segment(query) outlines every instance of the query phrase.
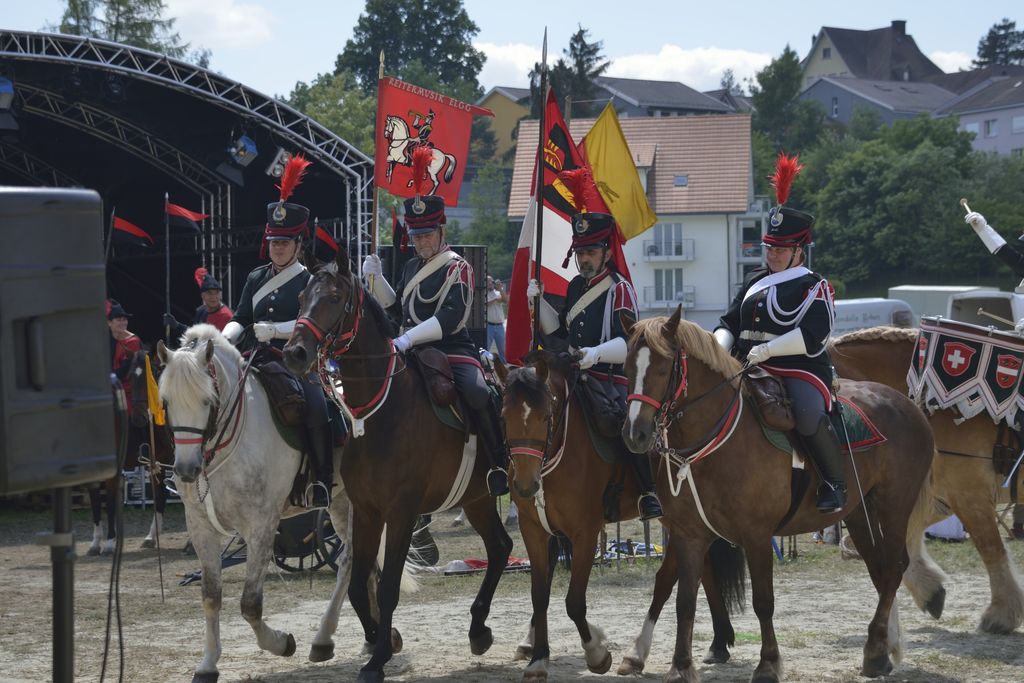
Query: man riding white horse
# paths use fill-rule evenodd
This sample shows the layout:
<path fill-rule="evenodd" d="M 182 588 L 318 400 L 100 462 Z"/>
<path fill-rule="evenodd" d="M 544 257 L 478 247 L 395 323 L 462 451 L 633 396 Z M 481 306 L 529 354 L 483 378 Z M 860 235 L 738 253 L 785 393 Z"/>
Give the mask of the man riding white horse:
<path fill-rule="evenodd" d="M 487 479 L 488 489 L 494 497 L 508 492 L 506 465 L 508 457 L 500 416 L 485 382 L 477 350 L 466 328 L 472 300 L 474 278 L 472 266 L 450 248 L 444 238 L 445 213 L 443 199 L 438 196 L 418 196 L 405 201 L 405 224 L 418 256 L 407 262 L 395 290 L 382 276 L 381 259 L 373 253 L 364 258 L 362 270 L 372 295 L 394 317 L 402 321 L 402 334 L 393 340 L 396 350 L 403 353 L 414 347 L 434 347 L 448 356 L 457 390 L 467 404 L 469 420 L 474 424 L 491 466 Z"/>

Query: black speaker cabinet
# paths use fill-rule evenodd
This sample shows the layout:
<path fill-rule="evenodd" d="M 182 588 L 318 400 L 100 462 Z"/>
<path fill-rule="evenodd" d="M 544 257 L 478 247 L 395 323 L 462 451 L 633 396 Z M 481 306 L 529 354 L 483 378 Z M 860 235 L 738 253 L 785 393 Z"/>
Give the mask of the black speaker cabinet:
<path fill-rule="evenodd" d="M 112 477 L 116 469 L 113 402 L 110 381 L 110 336 L 104 315 L 105 277 L 102 205 L 97 193 L 85 190 L 0 187 L 0 348 L 0 495 L 70 486 Z"/>

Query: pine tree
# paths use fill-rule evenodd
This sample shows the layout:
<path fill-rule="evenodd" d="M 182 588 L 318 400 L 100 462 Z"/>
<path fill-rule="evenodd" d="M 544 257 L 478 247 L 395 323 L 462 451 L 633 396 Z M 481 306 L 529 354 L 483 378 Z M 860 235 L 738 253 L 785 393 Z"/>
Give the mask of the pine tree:
<path fill-rule="evenodd" d="M 95 18 L 97 0 L 67 0 L 67 5 L 58 25 L 51 27 L 64 34 L 86 36 L 95 36 Z"/>
<path fill-rule="evenodd" d="M 1005 19 L 991 27 L 985 37 L 979 40 L 977 57 L 971 64 L 977 68 L 993 65 L 1015 65 L 1024 64 L 1024 31 L 1017 31 L 1015 22 Z"/>
<path fill-rule="evenodd" d="M 549 74 L 549 82 L 552 89 L 561 100 L 568 98 L 572 104 L 571 116 L 576 117 L 594 116 L 605 104 L 593 102 L 597 89 L 593 80 L 606 72 L 611 63 L 603 57 L 603 41 L 588 42 L 589 31 L 578 24 L 578 31 L 571 37 L 568 49 L 563 50 L 563 56 L 552 67 Z M 541 104 L 540 87 L 540 72 L 541 66 L 538 62 L 529 74 L 531 94 L 531 114 L 538 117 Z"/>
<path fill-rule="evenodd" d="M 166 7 L 163 0 L 106 0 L 104 15 L 101 21 L 106 39 L 180 58 L 187 54 L 188 44 L 182 44 L 179 34 L 173 31 L 173 26 L 176 20 L 162 18 Z"/>

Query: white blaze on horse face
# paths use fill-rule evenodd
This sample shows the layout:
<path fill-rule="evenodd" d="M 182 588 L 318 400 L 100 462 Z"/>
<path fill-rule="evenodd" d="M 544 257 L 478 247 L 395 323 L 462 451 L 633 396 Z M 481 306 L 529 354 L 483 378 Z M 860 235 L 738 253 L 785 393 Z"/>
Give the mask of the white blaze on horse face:
<path fill-rule="evenodd" d="M 641 395 L 644 394 L 644 380 L 648 369 L 650 365 L 650 349 L 645 346 L 638 349 L 635 358 L 636 371 L 633 390 L 633 394 Z M 632 433 L 635 423 L 643 404 L 639 401 L 634 400 L 629 405 L 627 418 L 631 433 Z"/>
<path fill-rule="evenodd" d="M 528 431 L 529 427 L 529 416 L 531 412 L 531 407 L 524 403 L 522 407 L 522 414 L 524 430 Z"/>

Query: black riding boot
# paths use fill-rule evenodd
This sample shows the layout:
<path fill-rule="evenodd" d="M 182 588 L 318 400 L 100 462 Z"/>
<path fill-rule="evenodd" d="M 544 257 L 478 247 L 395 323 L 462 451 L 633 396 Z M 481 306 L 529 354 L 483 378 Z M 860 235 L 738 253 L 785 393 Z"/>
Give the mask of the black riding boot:
<path fill-rule="evenodd" d="M 822 479 L 822 483 L 818 490 L 817 507 L 821 513 L 831 513 L 839 510 L 846 504 L 846 488 L 843 467 L 843 455 L 840 442 L 828 416 L 822 416 L 816 432 L 809 436 L 802 436 L 803 443 L 816 464 Z"/>
<path fill-rule="evenodd" d="M 652 474 L 650 460 L 647 454 L 633 454 L 632 463 L 641 491 L 638 501 L 638 508 L 641 520 L 648 520 L 660 518 L 663 514 L 662 507 L 655 491 Z"/>
<path fill-rule="evenodd" d="M 502 429 L 500 417 L 494 414 L 492 404 L 489 400 L 486 405 L 475 412 L 474 417 L 477 429 L 478 441 L 486 453 L 490 466 L 487 476 L 487 485 L 489 493 L 495 497 L 509 493 L 507 470 L 507 465 L 509 458 L 508 449 Z"/>
<path fill-rule="evenodd" d="M 316 508 L 325 508 L 329 506 L 331 489 L 333 482 L 333 454 L 334 438 L 330 422 L 319 425 L 307 426 L 307 432 L 310 463 L 316 480 L 311 485 L 312 490 L 311 496 L 307 501 L 307 507 Z"/>

